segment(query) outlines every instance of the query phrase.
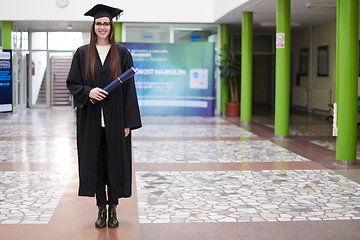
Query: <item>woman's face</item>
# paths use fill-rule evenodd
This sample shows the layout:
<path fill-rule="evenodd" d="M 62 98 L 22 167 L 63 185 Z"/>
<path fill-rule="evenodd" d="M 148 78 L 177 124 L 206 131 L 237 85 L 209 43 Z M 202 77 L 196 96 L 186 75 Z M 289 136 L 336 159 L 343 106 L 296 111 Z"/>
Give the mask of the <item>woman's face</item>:
<path fill-rule="evenodd" d="M 95 19 L 94 25 L 94 29 L 96 34 L 98 37 L 98 38 L 102 38 L 104 39 L 108 38 L 109 35 L 111 31 L 111 23 L 109 18 L 107 17 L 101 17 L 103 18 L 99 18 Z"/>

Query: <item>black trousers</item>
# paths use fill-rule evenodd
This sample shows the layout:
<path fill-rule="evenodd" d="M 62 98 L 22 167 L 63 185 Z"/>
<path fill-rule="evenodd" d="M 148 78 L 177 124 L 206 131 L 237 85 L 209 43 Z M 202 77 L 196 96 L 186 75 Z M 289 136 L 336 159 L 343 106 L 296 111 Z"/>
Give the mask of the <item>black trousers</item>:
<path fill-rule="evenodd" d="M 109 180 L 108 167 L 108 159 L 107 144 L 105 128 L 102 128 L 101 135 L 101 141 L 97 163 L 97 170 L 96 193 L 96 202 L 97 206 L 103 205 L 112 204 L 118 205 L 118 199 L 115 195 L 112 190 L 112 184 Z"/>

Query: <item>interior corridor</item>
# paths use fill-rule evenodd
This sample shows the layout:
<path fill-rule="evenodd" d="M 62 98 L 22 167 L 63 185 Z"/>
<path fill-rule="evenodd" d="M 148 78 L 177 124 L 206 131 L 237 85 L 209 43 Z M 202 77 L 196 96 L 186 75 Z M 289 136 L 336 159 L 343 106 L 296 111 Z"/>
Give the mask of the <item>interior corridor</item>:
<path fill-rule="evenodd" d="M 270 109 L 254 109 L 253 123 L 241 124 L 238 117 L 214 117 L 142 116 L 143 128 L 133 131 L 133 197 L 121 200 L 118 209 L 119 228 L 94 228 L 97 212 L 95 198 L 77 197 L 78 180 L 77 169 L 75 111 L 70 107 L 54 107 L 50 109 L 28 109 L 14 113 L 0 114 L 0 240 L 98 240 L 102 239 L 125 240 L 153 240 L 268 239 L 318 239 L 360 239 L 360 165 L 349 166 L 335 165 L 335 138 L 331 136 L 332 124 L 326 120 L 326 116 L 314 115 L 298 111 L 292 111 L 290 121 L 290 136 L 285 139 L 273 136 L 273 115 Z"/>

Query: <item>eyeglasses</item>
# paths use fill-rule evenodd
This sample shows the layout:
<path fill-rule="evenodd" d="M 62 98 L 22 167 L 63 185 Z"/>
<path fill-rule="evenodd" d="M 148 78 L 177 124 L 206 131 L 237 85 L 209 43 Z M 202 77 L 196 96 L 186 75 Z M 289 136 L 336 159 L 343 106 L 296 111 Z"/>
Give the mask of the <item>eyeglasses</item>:
<path fill-rule="evenodd" d="M 104 27 L 109 27 L 110 26 L 110 22 L 102 22 L 104 23 L 99 22 L 95 22 L 95 26 L 99 27 L 103 26 Z"/>

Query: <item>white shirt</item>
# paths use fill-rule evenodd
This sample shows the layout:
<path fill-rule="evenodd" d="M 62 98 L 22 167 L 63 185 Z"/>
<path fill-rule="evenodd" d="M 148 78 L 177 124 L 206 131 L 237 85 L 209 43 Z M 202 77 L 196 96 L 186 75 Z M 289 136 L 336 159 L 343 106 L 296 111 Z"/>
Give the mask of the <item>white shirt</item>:
<path fill-rule="evenodd" d="M 110 49 L 111 45 L 110 44 L 108 45 L 103 46 L 97 45 L 96 46 L 101 62 L 103 66 L 105 61 L 105 60 L 108 53 Z M 104 119 L 103 108 L 101 108 L 101 126 L 104 127 L 105 127 L 105 123 Z"/>

